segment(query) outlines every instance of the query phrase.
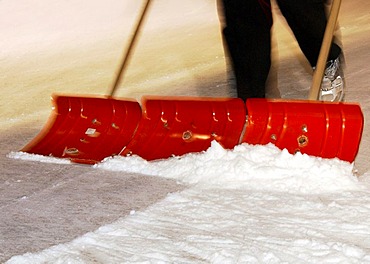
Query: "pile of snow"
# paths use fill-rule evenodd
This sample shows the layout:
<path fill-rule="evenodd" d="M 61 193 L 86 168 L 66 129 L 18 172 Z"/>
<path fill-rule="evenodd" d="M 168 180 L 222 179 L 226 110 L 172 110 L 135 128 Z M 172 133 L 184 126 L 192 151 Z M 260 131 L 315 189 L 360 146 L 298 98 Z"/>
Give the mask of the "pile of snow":
<path fill-rule="evenodd" d="M 363 189 L 358 183 L 358 179 L 353 175 L 353 164 L 337 159 L 324 159 L 299 153 L 292 155 L 286 149 L 280 150 L 274 144 L 262 145 L 250 145 L 245 143 L 238 145 L 232 150 L 225 149 L 214 140 L 207 151 L 200 153 L 190 153 L 182 156 L 153 161 L 147 161 L 136 155 L 127 157 L 120 156 L 108 157 L 101 163 L 94 165 L 94 168 L 113 171 L 121 171 L 127 173 L 137 173 L 175 179 L 183 183 L 205 188 L 242 189 L 285 192 L 290 193 L 316 193 Z M 9 158 L 48 163 L 67 164 L 72 163 L 67 159 L 63 159 L 20 152 L 12 152 L 8 154 Z"/>
<path fill-rule="evenodd" d="M 106 159 L 103 163 L 95 165 L 97 168 L 116 171 L 133 172 L 176 179 L 183 183 L 194 184 L 208 188 L 225 188 L 248 189 L 271 191 L 279 191 L 291 193 L 314 193 L 329 192 L 341 190 L 351 190 L 359 188 L 358 179 L 352 175 L 353 164 L 336 159 L 325 159 L 314 157 L 299 153 L 292 155 L 286 150 L 281 150 L 272 144 L 266 146 L 243 144 L 237 146 L 232 150 L 226 150 L 214 140 L 211 147 L 203 153 L 192 153 L 179 157 L 175 157 L 164 160 L 148 162 L 137 156 L 127 157 L 118 156 Z"/>

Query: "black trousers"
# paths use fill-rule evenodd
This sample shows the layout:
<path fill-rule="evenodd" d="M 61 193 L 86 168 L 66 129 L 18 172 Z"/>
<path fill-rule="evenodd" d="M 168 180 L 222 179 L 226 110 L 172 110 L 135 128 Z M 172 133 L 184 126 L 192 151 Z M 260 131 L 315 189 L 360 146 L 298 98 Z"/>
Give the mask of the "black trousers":
<path fill-rule="evenodd" d="M 236 80 L 238 97 L 244 100 L 248 98 L 261 98 L 265 97 L 265 85 L 271 65 L 271 37 L 270 33 L 272 25 L 272 17 L 270 0 L 222 0 L 222 7 L 225 23 L 223 30 L 223 34 L 225 43 L 225 50 L 229 52 Z M 313 68 L 316 64 L 327 22 L 325 11 L 324 0 L 276 0 L 283 15 L 286 19 L 295 36 L 302 51 L 310 63 Z M 329 60 L 337 58 L 341 52 L 340 47 L 333 42 L 329 56 Z"/>

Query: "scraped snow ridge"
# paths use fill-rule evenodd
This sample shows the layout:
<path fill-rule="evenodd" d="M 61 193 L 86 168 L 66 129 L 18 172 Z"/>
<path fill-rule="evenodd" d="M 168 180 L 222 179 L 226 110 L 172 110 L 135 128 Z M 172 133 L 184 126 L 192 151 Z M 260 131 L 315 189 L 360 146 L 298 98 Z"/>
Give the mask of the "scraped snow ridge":
<path fill-rule="evenodd" d="M 233 150 L 226 150 L 214 140 L 211 147 L 203 153 L 192 153 L 179 157 L 173 157 L 168 159 L 148 162 L 137 156 L 127 157 L 116 156 L 112 158 L 108 158 L 102 163 L 95 165 L 96 168 L 118 171 L 133 172 L 176 179 L 181 182 L 201 186 L 205 188 L 230 188 L 281 191 L 292 193 L 315 193 L 355 189 L 359 187 L 356 177 L 352 175 L 353 164 L 336 159 L 323 159 L 298 153 L 293 155 L 286 150 L 281 150 L 271 144 L 265 146 L 244 144 L 236 146 Z"/>
<path fill-rule="evenodd" d="M 337 159 L 324 159 L 299 153 L 292 155 L 286 150 L 281 150 L 272 144 L 264 145 L 250 145 L 245 143 L 237 146 L 231 150 L 224 149 L 219 143 L 213 141 L 209 149 L 201 153 L 190 153 L 182 156 L 153 161 L 147 161 L 138 156 L 124 157 L 120 156 L 110 157 L 95 165 L 94 168 L 129 173 L 139 173 L 147 175 L 176 179 L 180 182 L 206 188 L 249 189 L 271 191 L 281 191 L 291 193 L 312 193 L 331 192 L 347 190 L 357 190 L 363 188 L 353 174 L 353 164 Z M 43 156 L 21 152 L 10 152 L 7 157 L 18 159 L 50 163 L 69 164 L 70 160 Z"/>
<path fill-rule="evenodd" d="M 36 154 L 31 154 L 24 152 L 20 152 L 22 151 L 16 152 L 12 151 L 6 156 L 10 158 L 17 159 L 31 161 L 36 161 L 44 163 L 64 164 L 71 164 L 70 160 L 66 159 L 62 159 L 53 157 L 44 156 Z"/>

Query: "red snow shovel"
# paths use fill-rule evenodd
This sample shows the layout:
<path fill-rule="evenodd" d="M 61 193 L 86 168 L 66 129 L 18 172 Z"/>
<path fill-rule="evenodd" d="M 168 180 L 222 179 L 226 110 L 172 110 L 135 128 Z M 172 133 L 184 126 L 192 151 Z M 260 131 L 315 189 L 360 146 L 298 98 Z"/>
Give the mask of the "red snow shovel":
<path fill-rule="evenodd" d="M 119 154 L 124 146 L 126 146 L 134 134 L 138 125 L 142 112 L 139 103 L 131 99 L 114 99 L 113 96 L 118 86 L 130 57 L 132 51 L 137 37 L 151 1 L 147 0 L 144 7 L 122 62 L 109 96 L 93 97 L 52 95 L 53 110 L 46 125 L 36 137 L 21 150 L 30 153 L 63 158 L 68 158 L 76 162 L 90 164 L 98 162 L 107 157 Z"/>

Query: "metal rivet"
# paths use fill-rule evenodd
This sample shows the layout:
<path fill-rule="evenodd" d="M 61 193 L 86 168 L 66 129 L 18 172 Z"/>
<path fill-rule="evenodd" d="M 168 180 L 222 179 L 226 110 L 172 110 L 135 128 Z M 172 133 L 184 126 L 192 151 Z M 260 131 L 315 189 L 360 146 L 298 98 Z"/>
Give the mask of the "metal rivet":
<path fill-rule="evenodd" d="M 186 141 L 186 140 L 190 140 L 192 137 L 192 132 L 188 130 L 184 132 L 182 136 L 182 139 Z"/>
<path fill-rule="evenodd" d="M 96 129 L 94 128 L 87 128 L 85 132 L 85 134 L 90 136 L 95 134 L 96 133 Z"/>
<path fill-rule="evenodd" d="M 302 125 L 302 129 L 301 127 L 302 131 L 302 132 L 307 133 L 308 132 L 308 128 L 306 124 Z"/>
<path fill-rule="evenodd" d="M 93 118 L 95 119 L 91 119 L 93 120 L 91 121 L 93 125 L 101 125 L 101 123 L 97 118 Z"/>
<path fill-rule="evenodd" d="M 298 142 L 299 147 L 303 147 L 307 146 L 308 142 L 308 137 L 304 135 L 300 135 L 302 136 L 299 136 L 297 140 Z"/>
<path fill-rule="evenodd" d="M 271 140 L 276 141 L 277 139 L 277 138 L 276 134 L 272 134 L 271 136 Z"/>
<path fill-rule="evenodd" d="M 68 155 L 77 155 L 79 154 L 79 150 L 76 148 L 67 148 L 69 149 L 65 149 L 64 153 Z"/>

